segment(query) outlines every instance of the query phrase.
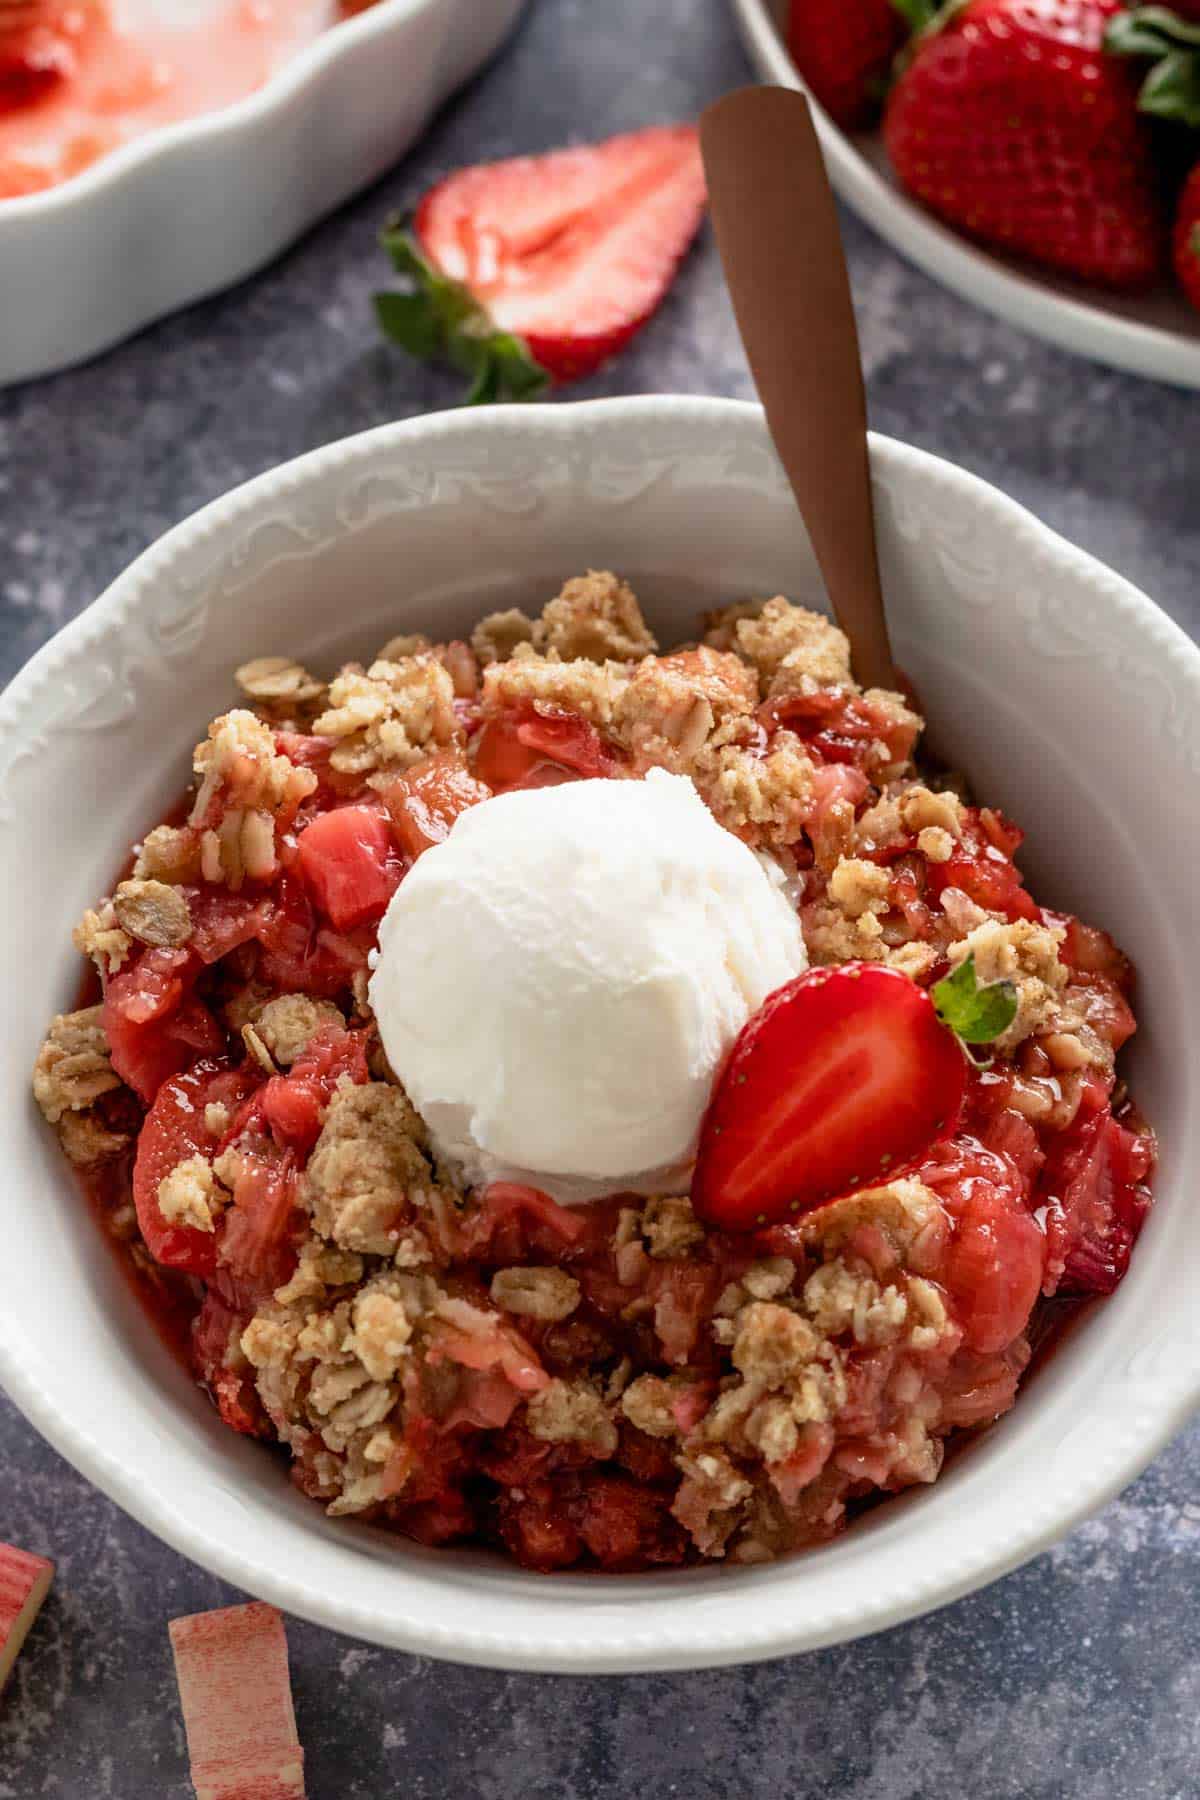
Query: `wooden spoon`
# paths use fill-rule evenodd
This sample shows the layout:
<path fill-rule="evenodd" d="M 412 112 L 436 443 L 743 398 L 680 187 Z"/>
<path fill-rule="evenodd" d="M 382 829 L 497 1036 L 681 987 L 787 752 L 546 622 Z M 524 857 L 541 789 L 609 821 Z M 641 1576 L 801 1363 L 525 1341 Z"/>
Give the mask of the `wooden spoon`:
<path fill-rule="evenodd" d="M 896 688 L 898 679 L 890 647 L 878 563 L 868 455 L 866 403 L 857 331 L 837 214 L 805 96 L 780 87 L 755 87 L 734 91 L 707 109 L 699 124 L 715 234 L 743 343 L 774 443 L 809 533 L 837 621 L 849 639 L 856 676 L 863 685 Z"/>

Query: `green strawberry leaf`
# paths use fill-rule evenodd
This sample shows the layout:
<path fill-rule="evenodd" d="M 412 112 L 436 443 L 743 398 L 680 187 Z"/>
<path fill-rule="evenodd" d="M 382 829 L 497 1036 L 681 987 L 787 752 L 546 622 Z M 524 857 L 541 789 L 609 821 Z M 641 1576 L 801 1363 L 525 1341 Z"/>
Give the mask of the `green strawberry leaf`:
<path fill-rule="evenodd" d="M 421 361 L 444 360 L 470 380 L 466 405 L 530 399 L 547 387 L 548 377 L 519 337 L 496 329 L 489 315 L 464 284 L 445 276 L 428 261 L 403 220 L 396 220 L 385 229 L 380 240 L 401 279 L 401 292 L 385 291 L 374 295 L 375 314 L 384 336 Z"/>
<path fill-rule="evenodd" d="M 1200 23 L 1182 19 L 1167 7 L 1154 5 L 1117 13 L 1110 22 L 1105 35 L 1105 48 L 1111 54 L 1148 60 L 1152 63 L 1137 97 L 1140 111 L 1200 129 Z"/>
<path fill-rule="evenodd" d="M 385 335 L 412 355 L 423 361 L 431 361 L 438 352 L 440 337 L 435 319 L 422 295 L 380 292 L 373 297 L 378 322 Z"/>
<path fill-rule="evenodd" d="M 931 995 L 938 1017 L 967 1044 L 987 1044 L 1000 1037 L 1016 1016 L 1018 1001 L 1016 988 L 1011 981 L 1005 980 L 981 986 L 977 979 L 974 957 L 971 953 L 954 971 L 934 986 Z"/>

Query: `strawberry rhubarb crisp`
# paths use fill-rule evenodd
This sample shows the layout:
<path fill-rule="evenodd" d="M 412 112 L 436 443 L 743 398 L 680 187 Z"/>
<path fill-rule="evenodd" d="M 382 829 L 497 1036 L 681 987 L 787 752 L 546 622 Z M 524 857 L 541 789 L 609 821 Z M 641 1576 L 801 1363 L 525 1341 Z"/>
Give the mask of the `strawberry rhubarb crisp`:
<path fill-rule="evenodd" d="M 857 687 L 842 633 L 784 598 L 734 606 L 706 620 L 701 643 L 661 654 L 631 590 L 611 574 L 572 579 L 535 620 L 515 610 L 483 618 L 468 644 L 404 636 L 327 680 L 280 654 L 238 669 L 239 698 L 199 743 L 188 802 L 139 844 L 122 880 L 81 919 L 75 940 L 96 968 L 78 1011 L 55 1018 L 36 1062 L 33 1091 L 144 1290 L 169 1321 L 227 1426 L 280 1447 L 298 1485 L 335 1515 L 356 1515 L 429 1543 L 488 1542 L 530 1567 L 640 1568 L 712 1558 L 751 1564 L 830 1537 L 873 1498 L 937 1478 L 949 1438 L 1003 1415 L 1054 1312 L 1119 1283 L 1149 1203 L 1155 1141 L 1128 1101 L 1114 1061 L 1133 1028 L 1130 964 L 1103 930 L 1037 905 L 1014 864 L 1020 830 L 917 759 L 921 721 L 898 694 Z"/>

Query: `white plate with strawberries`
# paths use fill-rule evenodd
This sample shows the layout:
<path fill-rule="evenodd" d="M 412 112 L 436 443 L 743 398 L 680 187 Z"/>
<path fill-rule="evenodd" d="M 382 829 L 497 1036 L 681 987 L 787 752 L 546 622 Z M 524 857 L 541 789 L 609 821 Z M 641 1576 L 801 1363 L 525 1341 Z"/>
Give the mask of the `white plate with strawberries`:
<path fill-rule="evenodd" d="M 1170 92 L 1157 109 L 1177 121 L 1151 120 L 1138 110 L 1139 90 L 1168 88 L 1193 48 L 1200 70 L 1200 29 L 1183 20 L 1176 39 L 1159 27 L 1159 61 L 1149 37 L 1144 58 L 1122 59 L 1054 45 L 1048 34 L 1064 27 L 1096 45 L 1120 6 L 1117 0 L 1069 0 L 1065 8 L 1034 4 L 1044 15 L 1037 35 L 1022 36 L 1031 9 L 1008 0 L 969 0 L 919 44 L 891 94 L 887 129 L 871 128 L 869 101 L 859 106 L 849 84 L 863 77 L 861 66 L 840 68 L 833 87 L 817 82 L 842 118 L 867 120 L 867 129 L 842 129 L 799 70 L 788 49 L 789 0 L 732 0 L 747 51 L 764 78 L 809 93 L 832 183 L 842 199 L 894 247 L 956 292 L 1053 343 L 1120 369 L 1200 389 L 1200 318 L 1173 271 L 1192 267 L 1192 291 L 1200 305 L 1200 260 L 1192 234 L 1200 224 L 1200 173 L 1195 173 L 1177 201 L 1166 202 L 1159 181 L 1163 151 L 1185 171 L 1188 158 L 1200 169 L 1200 133 L 1179 122 L 1196 103 L 1190 90 Z M 886 69 L 906 30 L 899 21 L 890 42 L 877 24 L 873 76 Z M 838 0 L 838 56 L 854 55 L 844 0 Z M 910 190 L 922 186 L 942 218 L 904 191 L 895 169 L 898 155 Z M 1040 116 L 1039 129 L 1005 139 L 1022 114 Z M 1078 266 L 1079 276 L 1049 265 L 1048 258 Z M 1098 106 L 1106 130 L 1096 133 L 1091 122 Z M 1151 182 L 1158 195 L 1159 218 L 1152 219 Z M 905 0 L 903 12 L 921 15 L 915 0 Z M 806 0 L 805 12 L 815 18 L 819 0 Z M 970 130 L 953 131 L 954 120 L 971 120 Z M 979 184 L 966 193 L 973 161 Z M 1002 239 L 1024 255 L 999 250 Z M 1099 62 L 1100 75 L 1080 73 Z"/>

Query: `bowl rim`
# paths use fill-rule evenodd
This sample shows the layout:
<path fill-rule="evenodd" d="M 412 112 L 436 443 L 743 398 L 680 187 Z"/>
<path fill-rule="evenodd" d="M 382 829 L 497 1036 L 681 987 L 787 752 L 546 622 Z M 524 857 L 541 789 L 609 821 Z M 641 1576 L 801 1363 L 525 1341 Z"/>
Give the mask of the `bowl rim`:
<path fill-rule="evenodd" d="M 434 11 L 444 0 L 377 0 L 364 11 L 334 20 L 286 60 L 258 89 L 228 104 L 164 123 L 106 152 L 76 174 L 32 194 L 0 197 L 0 242 L 5 227 L 70 212 L 170 156 L 182 146 L 205 144 L 253 130 L 266 116 L 285 107 L 356 46 L 386 35 L 423 11 Z"/>
<path fill-rule="evenodd" d="M 863 1636 L 938 1608 L 1010 1571 L 1040 1552 L 1128 1485 L 1200 1405 L 1200 1335 L 1195 1358 L 1145 1394 L 1070 1495 L 1012 1522 L 1004 1542 L 991 1538 L 960 1553 L 952 1569 L 869 1593 L 850 1611 L 844 1607 L 817 1615 L 763 1608 L 735 1632 L 685 1609 L 687 1629 L 669 1628 L 664 1604 L 651 1627 L 614 1642 L 589 1643 L 583 1611 L 573 1618 L 572 1635 L 552 1639 L 532 1633 L 522 1640 L 475 1622 L 470 1609 L 444 1612 L 436 1622 L 402 1606 L 386 1613 L 327 1593 L 218 1538 L 202 1523 L 188 1522 L 169 1498 L 125 1466 L 41 1386 L 33 1343 L 0 1308 L 0 1383 L 41 1435 L 94 1485 L 154 1535 L 209 1572 L 300 1617 L 373 1643 L 442 1659 L 513 1670 L 591 1674 L 698 1668 L 764 1660 Z M 66 661 L 111 634 L 148 603 L 160 572 L 184 547 L 224 533 L 262 502 L 389 451 L 437 438 L 519 437 L 639 440 L 654 420 L 769 446 L 761 408 L 750 402 L 687 396 L 646 396 L 568 404 L 498 407 L 486 413 L 445 412 L 380 426 L 309 452 L 253 477 L 168 530 L 26 663 L 0 699 L 0 767 L 4 767 L 32 704 Z M 1200 649 L 1140 590 L 1065 540 L 990 483 L 924 450 L 873 433 L 872 456 L 882 470 L 906 469 L 937 485 L 940 500 L 985 506 L 1006 531 L 1084 573 L 1117 611 L 1130 612 L 1165 661 L 1177 663 L 1200 704 Z"/>

